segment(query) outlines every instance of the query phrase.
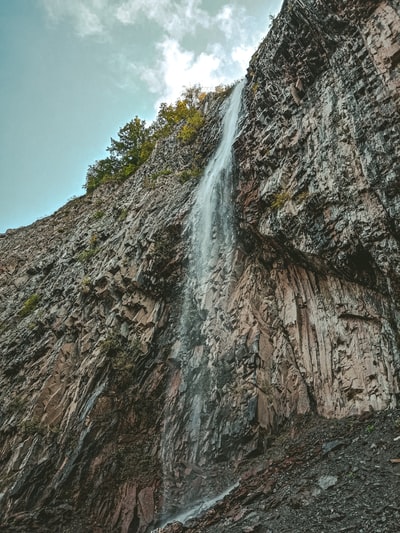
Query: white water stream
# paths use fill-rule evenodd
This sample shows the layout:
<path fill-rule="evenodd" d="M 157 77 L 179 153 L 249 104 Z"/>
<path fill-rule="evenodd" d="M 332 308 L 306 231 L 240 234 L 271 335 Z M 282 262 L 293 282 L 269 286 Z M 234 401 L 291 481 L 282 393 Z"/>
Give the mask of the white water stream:
<path fill-rule="evenodd" d="M 210 276 L 214 266 L 222 252 L 228 254 L 225 258 L 226 267 L 230 266 L 233 249 L 234 235 L 232 189 L 232 146 L 235 139 L 240 110 L 243 81 L 235 87 L 231 95 L 229 103 L 224 116 L 222 138 L 215 154 L 208 164 L 205 170 L 196 194 L 196 198 L 189 217 L 190 245 L 190 261 L 189 278 L 186 292 L 191 289 L 190 285 L 196 282 L 199 292 L 199 296 L 204 298 L 206 292 L 209 287 Z M 204 305 L 203 300 L 199 304 Z"/>
<path fill-rule="evenodd" d="M 183 524 L 199 516 L 215 506 L 218 502 L 222 501 L 225 497 L 235 490 L 239 486 L 238 482 L 229 487 L 224 491 L 213 498 L 204 501 L 200 501 L 196 503 L 192 507 L 176 516 L 170 518 L 160 525 L 160 527 L 152 531 L 152 533 L 156 533 L 169 524 L 175 522 L 180 522 Z"/>
<path fill-rule="evenodd" d="M 167 395 L 167 403 L 162 442 L 162 457 L 164 472 L 164 512 L 171 506 L 179 509 L 182 516 L 193 515 L 196 501 L 212 501 L 212 488 L 201 495 L 191 486 L 186 492 L 186 501 L 177 501 L 177 497 L 171 497 L 175 483 L 176 466 L 179 461 L 204 466 L 206 462 L 206 448 L 209 462 L 211 446 L 209 438 L 213 431 L 211 423 L 213 409 L 210 400 L 217 389 L 217 372 L 220 340 L 215 340 L 214 332 L 219 330 L 219 324 L 225 320 L 227 315 L 225 303 L 228 297 L 229 281 L 232 271 L 235 242 L 232 175 L 233 171 L 233 144 L 236 137 L 241 105 L 241 98 L 244 80 L 233 89 L 226 106 L 222 126 L 222 136 L 219 146 L 205 169 L 196 193 L 194 203 L 187 221 L 186 232 L 188 236 L 189 256 L 188 272 L 178 333 L 178 340 L 172 357 L 181 371 L 174 374 Z M 179 382 L 179 390 L 173 389 Z M 198 511 L 204 510 L 204 503 Z"/>

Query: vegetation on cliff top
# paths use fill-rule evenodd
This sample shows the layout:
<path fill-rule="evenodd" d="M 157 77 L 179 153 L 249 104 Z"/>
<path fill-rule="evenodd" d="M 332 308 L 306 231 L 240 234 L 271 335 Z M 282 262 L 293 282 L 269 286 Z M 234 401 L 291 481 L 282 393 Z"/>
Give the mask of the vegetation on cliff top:
<path fill-rule="evenodd" d="M 178 139 L 183 143 L 191 143 L 204 122 L 204 118 L 199 106 L 206 95 L 198 85 L 185 90 L 181 98 L 174 104 L 161 103 L 157 117 L 154 122 L 147 126 L 146 122 L 137 116 L 121 128 L 118 133 L 118 139 L 111 138 L 111 144 L 106 150 L 111 154 L 104 159 L 98 160 L 88 168 L 85 187 L 87 192 L 91 192 L 104 182 L 123 180 L 133 174 L 150 156 L 157 141 L 170 135 L 177 125 L 181 125 L 177 135 Z"/>
<path fill-rule="evenodd" d="M 123 181 L 135 172 L 150 156 L 158 140 L 169 136 L 178 126 L 177 139 L 184 144 L 189 144 L 194 141 L 198 132 L 203 125 L 205 120 L 201 109 L 201 105 L 207 95 L 199 86 L 195 86 L 185 89 L 181 97 L 173 104 L 161 103 L 156 119 L 149 125 L 143 120 L 136 116 L 118 131 L 118 139 L 111 138 L 111 143 L 107 150 L 110 154 L 108 157 L 95 161 L 88 169 L 86 177 L 85 189 L 89 194 L 102 184 L 112 181 Z M 219 95 L 228 95 L 233 86 L 219 86 L 215 88 L 215 93 Z"/>

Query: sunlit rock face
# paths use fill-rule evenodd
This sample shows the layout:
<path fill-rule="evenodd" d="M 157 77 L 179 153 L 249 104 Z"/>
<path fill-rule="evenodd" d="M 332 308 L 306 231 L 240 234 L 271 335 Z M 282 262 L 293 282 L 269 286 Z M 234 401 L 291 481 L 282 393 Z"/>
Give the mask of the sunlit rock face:
<path fill-rule="evenodd" d="M 179 346 L 185 285 L 190 268 L 187 223 L 198 192 L 199 177 L 182 183 L 182 172 L 206 167 L 220 141 L 227 100 L 220 96 L 204 101 L 206 124 L 192 145 L 182 145 L 174 135 L 158 144 L 149 161 L 121 186 L 110 184 L 71 202 L 50 217 L 0 238 L 0 434 L 1 450 L 0 509 L 2 526 L 14 531 L 142 531 L 151 530 L 162 510 L 166 480 L 174 493 L 169 512 L 180 512 L 184 494 L 192 502 L 197 496 L 221 492 L 235 482 L 235 464 L 263 451 L 269 434 L 291 415 L 313 411 L 328 417 L 340 417 L 397 406 L 399 393 L 400 347 L 399 336 L 399 157 L 400 9 L 397 1 L 288 0 L 249 65 L 242 100 L 242 113 L 232 160 L 233 244 L 228 273 L 217 265 L 210 273 L 204 311 L 192 317 L 190 366 L 195 374 L 205 361 L 212 367 L 213 387 L 206 403 L 189 387 L 176 353 Z M 162 461 L 163 431 L 167 423 L 172 428 L 174 465 L 166 479 Z M 196 432 L 189 423 L 196 412 Z M 170 409 L 171 402 L 185 409 Z"/>

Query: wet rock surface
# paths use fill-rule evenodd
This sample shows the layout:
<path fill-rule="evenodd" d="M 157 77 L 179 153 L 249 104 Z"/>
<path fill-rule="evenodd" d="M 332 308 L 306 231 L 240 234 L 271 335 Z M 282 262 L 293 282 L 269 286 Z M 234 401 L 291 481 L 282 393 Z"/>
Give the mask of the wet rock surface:
<path fill-rule="evenodd" d="M 353 417 L 335 421 L 308 416 L 294 418 L 274 441 L 266 452 L 255 459 L 236 466 L 240 485 L 227 497 L 201 516 L 184 524 L 174 523 L 159 531 L 166 532 L 202 532 L 217 533 L 222 531 L 242 533 L 320 532 L 394 533 L 398 531 L 400 516 L 400 507 L 398 503 L 398 492 L 400 488 L 400 462 L 395 460 L 400 457 L 400 410 L 381 413 L 370 413 L 362 417 Z"/>

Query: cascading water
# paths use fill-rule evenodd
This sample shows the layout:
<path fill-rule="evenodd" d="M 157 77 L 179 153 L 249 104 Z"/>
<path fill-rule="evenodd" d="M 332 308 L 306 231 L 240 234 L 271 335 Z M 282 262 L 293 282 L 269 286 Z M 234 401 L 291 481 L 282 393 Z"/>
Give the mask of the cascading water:
<path fill-rule="evenodd" d="M 189 265 L 179 328 L 179 338 L 172 357 L 174 367 L 168 391 L 162 443 L 162 457 L 164 472 L 164 510 L 167 515 L 177 510 L 181 512 L 197 501 L 215 496 L 204 481 L 200 491 L 198 482 L 193 484 L 181 479 L 177 470 L 177 464 L 184 465 L 186 474 L 195 468 L 201 480 L 205 480 L 207 467 L 212 460 L 212 454 L 219 445 L 212 440 L 213 428 L 217 422 L 213 417 L 214 406 L 219 394 L 218 374 L 219 356 L 224 341 L 222 332 L 229 329 L 229 312 L 227 308 L 229 281 L 232 274 L 235 239 L 232 192 L 233 155 L 232 148 L 236 136 L 244 80 L 236 85 L 227 103 L 223 123 L 222 139 L 213 157 L 208 164 L 201 179 L 186 227 L 189 247 Z"/>

